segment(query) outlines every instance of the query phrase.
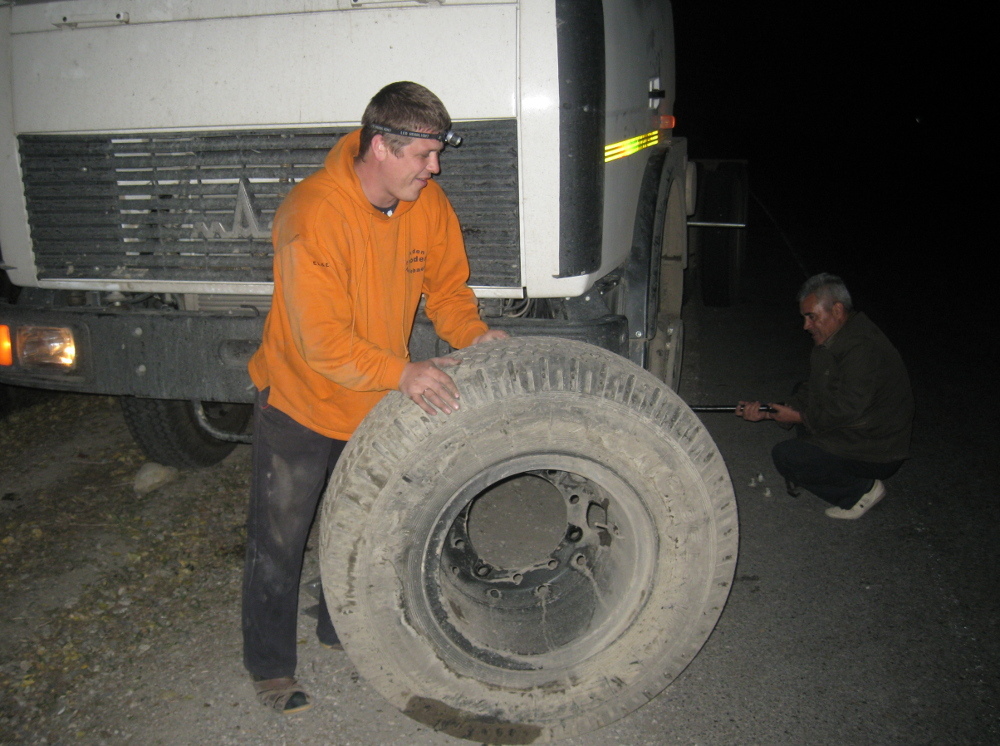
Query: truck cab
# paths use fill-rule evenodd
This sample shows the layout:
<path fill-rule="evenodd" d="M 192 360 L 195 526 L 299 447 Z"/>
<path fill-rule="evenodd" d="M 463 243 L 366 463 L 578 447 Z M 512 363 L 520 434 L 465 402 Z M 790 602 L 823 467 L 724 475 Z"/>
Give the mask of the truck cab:
<path fill-rule="evenodd" d="M 242 437 L 252 393 L 245 363 L 258 345 L 272 290 L 270 223 L 290 187 L 318 168 L 338 137 L 356 128 L 369 96 L 392 80 L 413 79 L 439 94 L 464 142 L 446 150 L 439 179 L 461 220 L 474 288 L 487 323 L 517 335 L 550 335 L 587 341 L 615 352 L 675 383 L 680 361 L 683 278 L 688 259 L 686 218 L 694 211 L 694 171 L 683 139 L 673 137 L 674 74 L 671 4 L 658 0 L 309 0 L 293 4 L 277 0 L 164 3 L 151 0 L 64 0 L 6 3 L 0 9 L 0 241 L 3 270 L 16 290 L 16 302 L 0 302 L 0 383 L 119 396 L 133 433 L 152 459 L 181 466 L 204 465 L 224 456 Z M 410 343 L 413 360 L 448 351 L 426 320 L 418 322 Z"/>

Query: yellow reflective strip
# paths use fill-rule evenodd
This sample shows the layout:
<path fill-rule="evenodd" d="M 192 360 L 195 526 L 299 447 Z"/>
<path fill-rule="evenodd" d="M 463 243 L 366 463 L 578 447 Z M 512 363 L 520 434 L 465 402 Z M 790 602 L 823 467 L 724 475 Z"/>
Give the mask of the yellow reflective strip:
<path fill-rule="evenodd" d="M 611 144 L 605 146 L 605 163 L 631 155 L 645 148 L 658 144 L 660 135 L 659 130 L 651 132 Z"/>

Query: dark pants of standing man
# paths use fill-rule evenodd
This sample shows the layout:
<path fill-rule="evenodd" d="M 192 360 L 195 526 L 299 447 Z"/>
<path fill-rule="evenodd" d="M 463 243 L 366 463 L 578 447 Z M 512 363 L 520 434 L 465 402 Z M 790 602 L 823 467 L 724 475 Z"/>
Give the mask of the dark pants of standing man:
<path fill-rule="evenodd" d="M 829 453 L 814 445 L 796 438 L 777 443 L 772 450 L 772 456 L 776 469 L 787 480 L 811 492 L 822 499 L 836 506 L 846 509 L 852 508 L 865 493 L 872 489 L 875 479 L 883 480 L 891 477 L 902 465 L 902 461 L 884 463 L 868 462 L 840 457 Z"/>
<path fill-rule="evenodd" d="M 303 426 L 267 403 L 269 389 L 258 392 L 254 410 L 253 462 L 247 534 L 247 548 L 243 582 L 242 623 L 245 668 L 257 680 L 294 676 L 297 663 L 296 639 L 299 587 L 305 547 L 325 486 L 346 442 L 325 437 Z M 332 644 L 338 641 L 324 599 L 321 594 L 317 634 L 321 642 Z"/>

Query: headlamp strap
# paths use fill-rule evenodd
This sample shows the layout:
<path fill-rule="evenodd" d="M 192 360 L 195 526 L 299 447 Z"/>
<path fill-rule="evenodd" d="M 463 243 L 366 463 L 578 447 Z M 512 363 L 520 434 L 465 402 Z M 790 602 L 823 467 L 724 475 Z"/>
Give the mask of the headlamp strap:
<path fill-rule="evenodd" d="M 377 124 L 373 124 L 367 125 L 378 132 L 406 137 L 436 140 L 453 147 L 458 147 L 463 139 L 452 130 L 441 133 L 431 133 L 406 130 L 393 128 L 385 125 Z"/>

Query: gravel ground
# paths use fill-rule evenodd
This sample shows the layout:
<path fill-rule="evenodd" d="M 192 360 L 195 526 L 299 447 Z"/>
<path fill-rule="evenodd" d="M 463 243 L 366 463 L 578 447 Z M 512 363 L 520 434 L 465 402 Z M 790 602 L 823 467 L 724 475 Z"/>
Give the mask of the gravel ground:
<path fill-rule="evenodd" d="M 705 421 L 727 458 L 741 511 L 740 563 L 730 600 L 716 631 L 687 671 L 661 695 L 627 718 L 596 733 L 566 741 L 579 746 L 614 744 L 993 743 L 1000 741 L 997 706 L 998 606 L 992 578 L 998 561 L 997 420 L 985 410 L 953 416 L 960 404 L 987 391 L 988 368 L 946 368 L 926 339 L 904 339 L 921 404 L 912 460 L 890 484 L 890 497 L 858 523 L 826 520 L 817 498 L 788 498 L 769 463 L 768 450 L 784 434 L 767 424 L 750 425 L 728 415 L 707 415 Z M 147 495 L 136 494 L 132 481 L 145 459 L 131 441 L 115 401 L 106 397 L 58 395 L 7 416 L 0 437 L 0 743 L 451 745 L 459 742 L 413 722 L 387 705 L 355 671 L 345 653 L 319 648 L 306 615 L 300 619 L 300 677 L 317 697 L 317 708 L 286 719 L 257 706 L 241 664 L 238 616 L 249 449 L 243 445 L 216 467 L 188 472 Z M 808 345 L 790 303 L 759 300 L 731 309 L 690 309 L 683 394 L 689 402 L 720 403 L 751 395 L 777 399 L 803 374 Z M 306 580 L 318 576 L 316 552 L 307 553 Z M 315 603 L 304 589 L 302 607 Z"/>

